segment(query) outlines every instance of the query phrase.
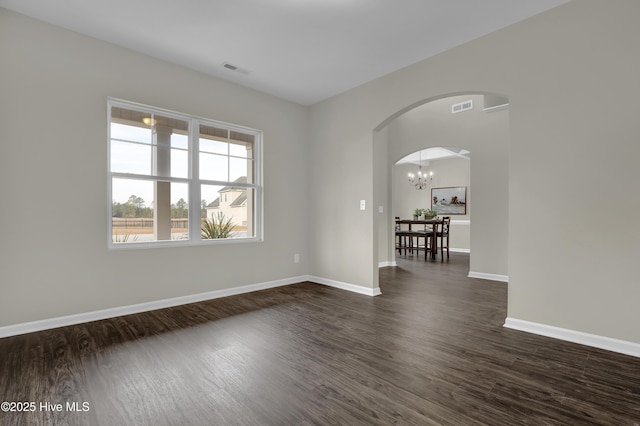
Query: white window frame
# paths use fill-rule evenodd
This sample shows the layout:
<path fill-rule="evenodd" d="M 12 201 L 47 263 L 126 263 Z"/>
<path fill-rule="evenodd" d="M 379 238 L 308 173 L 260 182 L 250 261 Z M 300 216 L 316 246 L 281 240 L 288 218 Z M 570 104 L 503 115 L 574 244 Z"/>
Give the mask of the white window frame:
<path fill-rule="evenodd" d="M 107 201 L 108 211 L 107 234 L 108 248 L 117 250 L 130 249 L 168 247 L 249 243 L 263 241 L 263 198 L 262 175 L 262 132 L 258 130 L 214 120 L 168 110 L 119 99 L 108 98 L 107 105 L 107 164 L 108 180 Z M 171 177 L 154 177 L 129 173 L 111 172 L 111 117 L 113 107 L 117 107 L 134 110 L 138 112 L 160 115 L 188 122 L 189 126 L 188 148 L 189 170 L 187 178 Z M 112 182 L 114 178 L 127 178 L 131 179 L 187 183 L 189 187 L 188 206 L 189 229 L 188 239 L 139 242 L 114 243 L 112 233 Z M 252 183 L 238 183 L 226 181 L 205 180 L 199 178 L 199 147 L 200 125 L 211 126 L 254 136 L 253 151 L 253 159 L 254 167 Z M 201 185 L 211 185 L 241 187 L 253 190 L 254 196 L 253 213 L 254 236 L 242 238 L 201 239 Z"/>

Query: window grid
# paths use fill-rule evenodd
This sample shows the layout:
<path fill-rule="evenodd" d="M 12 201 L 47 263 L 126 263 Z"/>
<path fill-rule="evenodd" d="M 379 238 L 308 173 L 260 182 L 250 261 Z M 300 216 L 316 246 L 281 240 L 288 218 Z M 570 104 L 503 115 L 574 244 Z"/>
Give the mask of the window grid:
<path fill-rule="evenodd" d="M 184 245 L 254 241 L 262 240 L 262 201 L 260 156 L 261 152 L 261 132 L 215 121 L 122 101 L 109 99 L 108 103 L 109 133 L 108 178 L 109 214 L 109 244 L 110 248 L 121 247 L 153 247 L 171 245 Z M 186 184 L 187 189 L 186 202 L 188 207 L 188 233 L 183 240 L 163 240 L 155 239 L 147 242 L 127 241 L 117 241 L 114 237 L 114 203 L 113 183 L 115 179 L 133 182 L 150 181 L 157 187 L 159 182 L 168 182 L 172 187 L 176 184 Z M 237 193 L 245 192 L 244 198 L 238 196 L 236 204 L 246 209 L 245 215 L 246 236 L 237 231 L 234 237 L 206 239 L 201 231 L 201 188 L 208 185 L 216 187 L 229 188 Z M 156 151 L 165 150 L 171 155 L 174 151 L 188 153 L 187 177 L 175 176 L 170 166 L 167 175 L 157 170 L 157 160 L 151 159 L 152 165 L 149 173 L 113 171 L 111 147 L 113 142 L 117 142 L 147 147 Z M 174 146 L 172 141 L 165 145 L 159 145 L 153 136 L 148 143 L 120 136 L 111 138 L 111 127 L 114 122 L 114 110 L 121 114 L 117 119 L 134 122 L 147 116 L 152 120 L 163 118 L 176 122 L 181 126 L 175 134 L 187 135 L 188 139 L 187 148 Z M 208 127 L 227 133 L 222 141 L 226 146 L 226 154 L 211 152 L 210 155 L 218 155 L 226 158 L 227 167 L 226 179 L 201 179 L 200 174 L 200 155 L 203 151 L 199 149 L 199 143 L 203 135 L 200 129 Z M 243 182 L 232 179 L 232 159 L 239 160 L 247 165 Z M 245 146 L 251 151 L 249 156 L 232 155 L 232 145 Z M 234 133 L 248 140 L 237 142 L 231 138 Z M 153 205 L 154 221 L 158 207 Z M 151 202 L 154 205 L 158 189 Z M 231 198 L 225 193 L 225 201 Z M 235 224 L 233 229 L 242 226 Z M 151 156 L 158 155 L 155 151 Z M 122 118 L 126 113 L 127 119 Z"/>

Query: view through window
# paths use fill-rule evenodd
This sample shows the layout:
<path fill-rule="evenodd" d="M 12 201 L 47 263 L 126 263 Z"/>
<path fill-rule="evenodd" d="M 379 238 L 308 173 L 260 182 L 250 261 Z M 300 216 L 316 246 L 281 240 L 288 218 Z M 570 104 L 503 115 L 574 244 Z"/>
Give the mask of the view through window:
<path fill-rule="evenodd" d="M 259 152 L 260 132 L 214 121 L 127 103 L 109 100 L 109 187 L 110 209 L 110 244 L 114 246 L 184 244 L 226 240 L 257 239 L 260 234 L 259 204 L 261 200 Z"/>

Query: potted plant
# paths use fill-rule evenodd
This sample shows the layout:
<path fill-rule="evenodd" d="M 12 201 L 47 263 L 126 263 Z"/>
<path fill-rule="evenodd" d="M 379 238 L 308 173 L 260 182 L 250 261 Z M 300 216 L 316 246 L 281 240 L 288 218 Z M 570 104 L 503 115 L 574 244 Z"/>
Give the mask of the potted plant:
<path fill-rule="evenodd" d="M 414 220 L 418 220 L 421 215 L 422 217 L 423 211 L 423 209 L 418 209 L 420 208 L 416 209 L 415 208 L 413 215 Z"/>
<path fill-rule="evenodd" d="M 424 209 L 423 212 L 425 220 L 433 219 L 433 218 L 437 216 L 437 212 L 435 210 L 429 209 Z"/>

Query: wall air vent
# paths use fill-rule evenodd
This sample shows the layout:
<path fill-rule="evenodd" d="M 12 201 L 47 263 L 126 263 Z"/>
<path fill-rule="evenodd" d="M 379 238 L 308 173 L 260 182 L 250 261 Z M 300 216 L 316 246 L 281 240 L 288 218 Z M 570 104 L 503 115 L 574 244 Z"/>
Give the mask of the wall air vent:
<path fill-rule="evenodd" d="M 224 68 L 243 74 L 248 74 L 251 72 L 250 71 L 237 66 L 228 62 L 225 62 L 222 64 Z"/>
<path fill-rule="evenodd" d="M 453 113 L 457 113 L 473 109 L 473 102 L 472 100 L 468 100 L 463 102 L 452 105 L 452 109 L 451 112 Z"/>

